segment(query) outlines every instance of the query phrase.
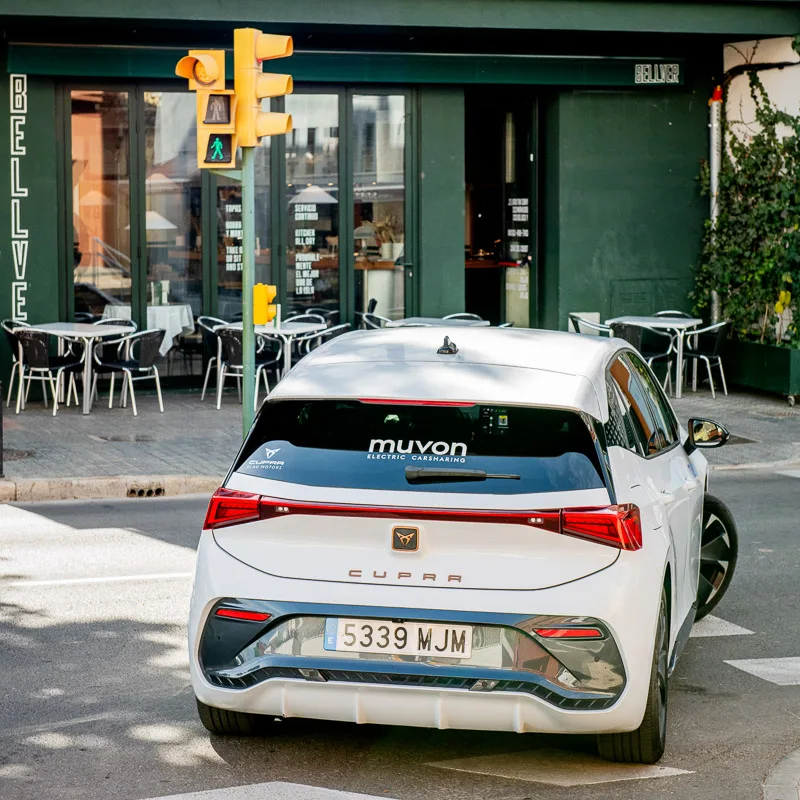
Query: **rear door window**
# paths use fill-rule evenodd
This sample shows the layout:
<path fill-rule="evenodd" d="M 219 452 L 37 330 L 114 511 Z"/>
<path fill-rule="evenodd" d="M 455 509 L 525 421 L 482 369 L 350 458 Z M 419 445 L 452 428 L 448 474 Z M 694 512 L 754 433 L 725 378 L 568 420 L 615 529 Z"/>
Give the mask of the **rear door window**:
<path fill-rule="evenodd" d="M 554 409 L 513 406 L 400 404 L 351 400 L 286 400 L 265 403 L 235 466 L 239 473 L 304 485 L 367 489 L 490 494 L 520 494 L 603 488 L 604 484 L 592 434 L 579 413 Z"/>

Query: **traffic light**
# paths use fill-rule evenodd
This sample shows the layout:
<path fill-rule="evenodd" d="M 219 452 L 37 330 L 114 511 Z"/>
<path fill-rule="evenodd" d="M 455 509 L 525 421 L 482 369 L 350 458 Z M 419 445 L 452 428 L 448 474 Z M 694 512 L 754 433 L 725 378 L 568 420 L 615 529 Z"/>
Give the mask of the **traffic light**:
<path fill-rule="evenodd" d="M 235 167 L 238 142 L 236 132 L 236 113 L 237 99 L 234 91 L 225 89 L 225 55 L 223 50 L 190 50 L 188 56 L 181 58 L 176 67 L 176 74 L 189 80 L 189 89 L 196 92 L 197 157 L 199 168 Z"/>
<path fill-rule="evenodd" d="M 267 34 L 252 28 L 243 28 L 234 30 L 234 85 L 237 98 L 236 117 L 236 129 L 240 147 L 256 147 L 261 137 L 288 133 L 292 128 L 291 114 L 261 111 L 261 99 L 282 96 L 293 92 L 293 81 L 290 75 L 266 73 L 262 72 L 262 61 L 291 56 L 293 52 L 293 42 L 290 36 Z"/>
<path fill-rule="evenodd" d="M 254 310 L 253 321 L 255 325 L 264 325 L 273 320 L 277 313 L 277 306 L 271 303 L 275 299 L 277 292 L 277 287 L 273 285 L 266 285 L 262 283 L 256 283 L 253 288 L 253 304 Z"/>

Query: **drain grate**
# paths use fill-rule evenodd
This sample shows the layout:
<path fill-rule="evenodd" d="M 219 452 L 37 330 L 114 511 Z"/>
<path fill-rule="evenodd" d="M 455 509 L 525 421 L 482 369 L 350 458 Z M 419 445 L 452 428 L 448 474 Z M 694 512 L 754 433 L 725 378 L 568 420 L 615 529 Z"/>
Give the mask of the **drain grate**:
<path fill-rule="evenodd" d="M 8 461 L 17 461 L 34 457 L 35 451 L 30 450 L 10 449 L 3 449 L 3 460 Z"/>
<path fill-rule="evenodd" d="M 123 435 L 125 434 L 115 435 L 103 435 L 89 434 L 88 438 L 92 439 L 99 442 L 116 443 L 149 443 L 155 441 L 154 437 L 145 435 L 135 434 Z"/>

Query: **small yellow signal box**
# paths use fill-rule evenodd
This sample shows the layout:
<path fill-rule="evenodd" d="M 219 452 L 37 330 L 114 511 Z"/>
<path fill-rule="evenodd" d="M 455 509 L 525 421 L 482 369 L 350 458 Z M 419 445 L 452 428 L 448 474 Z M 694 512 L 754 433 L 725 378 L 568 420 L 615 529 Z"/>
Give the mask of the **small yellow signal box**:
<path fill-rule="evenodd" d="M 268 285 L 261 283 L 256 283 L 253 288 L 253 304 L 254 310 L 253 321 L 255 325 L 265 325 L 276 317 L 277 311 L 277 307 L 272 302 L 275 298 L 277 294 L 277 287 L 274 285 Z"/>

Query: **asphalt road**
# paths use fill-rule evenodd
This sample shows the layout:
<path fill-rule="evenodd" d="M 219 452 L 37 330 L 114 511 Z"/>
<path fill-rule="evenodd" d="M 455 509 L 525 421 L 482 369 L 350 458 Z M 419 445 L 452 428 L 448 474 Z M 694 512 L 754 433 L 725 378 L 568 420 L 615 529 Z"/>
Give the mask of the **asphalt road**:
<path fill-rule="evenodd" d="M 195 544 L 205 507 L 205 498 L 79 502 L 0 507 L 0 798 L 7 800 L 73 799 L 136 800 L 223 788 L 208 799 L 241 797 L 334 798 L 292 787 L 282 796 L 263 786 L 246 795 L 229 788 L 280 781 L 405 800 L 495 800 L 613 798 L 756 799 L 768 772 L 779 759 L 800 746 L 800 665 L 795 685 L 780 686 L 725 663 L 729 660 L 800 656 L 797 589 L 800 554 L 797 519 L 800 478 L 761 472 L 728 472 L 713 475 L 713 491 L 732 507 L 741 529 L 741 553 L 735 581 L 715 615 L 753 634 L 692 638 L 672 680 L 668 749 L 661 764 L 687 773 L 568 788 L 536 782 L 547 770 L 581 782 L 597 768 L 592 739 L 393 728 L 289 720 L 279 735 L 266 739 L 227 739 L 210 736 L 197 721 L 188 679 L 185 631 Z M 486 756 L 470 768 L 499 772 L 521 752 L 523 780 L 429 766 L 431 762 Z"/>

